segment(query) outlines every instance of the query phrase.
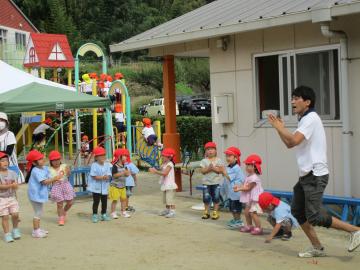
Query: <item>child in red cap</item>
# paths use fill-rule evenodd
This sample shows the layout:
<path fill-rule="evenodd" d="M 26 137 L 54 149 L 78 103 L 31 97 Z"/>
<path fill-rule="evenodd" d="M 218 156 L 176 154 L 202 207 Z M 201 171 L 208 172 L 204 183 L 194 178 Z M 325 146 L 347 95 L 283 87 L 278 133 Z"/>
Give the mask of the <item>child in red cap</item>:
<path fill-rule="evenodd" d="M 201 171 L 204 176 L 203 179 L 203 199 L 205 210 L 203 214 L 202 219 L 209 219 L 210 217 L 209 211 L 211 202 L 214 204 L 214 210 L 211 217 L 213 220 L 217 220 L 220 217 L 218 213 L 220 198 L 220 185 L 223 181 L 223 177 L 222 175 L 224 164 L 218 156 L 217 158 L 216 145 L 214 142 L 209 142 L 205 144 L 205 157 L 200 163 Z"/>
<path fill-rule="evenodd" d="M 9 158 L 7 154 L 3 152 L 0 152 L 0 216 L 2 220 L 2 224 L 4 232 L 4 239 L 6 243 L 12 242 L 21 238 L 21 234 L 18 228 L 19 218 L 19 204 L 16 197 L 16 191 L 18 187 L 18 177 L 17 173 L 9 169 Z M 9 220 L 11 217 L 13 228 L 11 233 L 10 231 Z"/>
<path fill-rule="evenodd" d="M 101 212 L 100 221 L 110 221 L 110 218 L 107 214 L 107 200 L 110 180 L 112 175 L 111 169 L 111 165 L 106 159 L 106 150 L 102 147 L 97 147 L 93 150 L 94 160 L 91 166 L 88 181 L 88 185 L 87 190 L 93 193 L 93 201 L 92 212 L 93 210 L 92 221 L 93 223 L 97 223 L 99 221 L 98 212 L 98 207 L 101 200 Z"/>
<path fill-rule="evenodd" d="M 242 170 L 240 166 L 240 162 L 241 150 L 233 146 L 226 149 L 224 153 L 226 154 L 226 160 L 228 164 L 227 166 L 223 168 L 222 174 L 224 175 L 224 181 L 223 185 L 227 196 L 229 200 L 229 209 L 233 216 L 233 219 L 229 221 L 227 225 L 231 228 L 239 228 L 244 225 L 241 219 L 241 214 L 243 206 L 240 200 L 240 193 L 233 190 L 234 186 L 238 185 L 242 185 L 245 179 L 245 175 Z"/>
<path fill-rule="evenodd" d="M 148 146 L 151 146 L 156 145 L 160 147 L 162 147 L 162 145 L 159 141 L 159 143 L 157 143 L 157 139 L 158 139 L 152 126 L 152 123 L 150 118 L 143 118 L 142 123 L 143 121 L 144 127 L 142 131 L 142 134 Z"/>
<path fill-rule="evenodd" d="M 166 204 L 166 209 L 159 214 L 164 217 L 169 218 L 175 217 L 175 193 L 177 188 L 178 188 L 175 182 L 174 162 L 175 152 L 172 148 L 165 148 L 162 152 L 163 163 L 161 166 L 161 171 L 154 168 L 150 168 L 149 171 L 150 173 L 157 174 L 161 176 L 160 182 L 161 186 L 161 190 L 163 193 L 163 199 L 165 206 Z"/>
<path fill-rule="evenodd" d="M 263 192 L 259 197 L 259 204 L 263 211 L 269 213 L 268 220 L 271 225 L 272 225 L 273 229 L 270 235 L 266 239 L 265 243 L 270 243 L 273 238 L 280 238 L 285 241 L 289 240 L 292 236 L 292 231 L 291 233 L 292 228 L 299 226 L 298 222 L 293 216 L 289 205 L 275 197 L 271 194 L 267 192 Z"/>
<path fill-rule="evenodd" d="M 58 175 L 54 177 L 51 177 L 48 167 L 44 165 L 46 162 L 43 154 L 36 150 L 31 150 L 26 157 L 27 163 L 27 173 L 25 181 L 28 182 L 28 196 L 31 204 L 34 210 L 33 225 L 33 229 L 32 236 L 35 238 L 42 238 L 47 237 L 48 232 L 40 228 L 40 222 L 43 212 L 43 207 L 44 203 L 48 201 L 48 185 L 54 184 L 55 182 L 59 181 L 61 177 Z"/>
<path fill-rule="evenodd" d="M 262 210 L 258 203 L 259 196 L 263 191 L 263 190 L 259 176 L 261 173 L 261 166 L 262 162 L 260 157 L 258 155 L 252 154 L 245 160 L 247 176 L 242 186 L 235 186 L 233 191 L 240 191 L 240 202 L 245 203 L 245 216 L 247 225 L 241 228 L 240 231 L 246 233 L 250 233 L 253 235 L 260 235 L 263 233 L 259 216 L 259 214 L 262 214 Z M 254 222 L 255 227 L 252 226 Z"/>
<path fill-rule="evenodd" d="M 81 153 L 82 157 L 86 159 L 86 157 L 87 159 L 90 153 L 90 148 L 89 139 L 87 135 L 83 135 L 82 137 L 81 148 Z"/>
<path fill-rule="evenodd" d="M 67 212 L 71 207 L 73 203 L 73 200 L 75 196 L 75 192 L 68 179 L 70 175 L 70 168 L 65 164 L 61 164 L 61 156 L 60 152 L 56 151 L 50 151 L 49 156 L 50 167 L 49 169 L 51 178 L 52 177 L 60 176 L 59 181 L 55 183 L 52 187 L 51 192 L 51 199 L 57 203 L 58 223 L 59 226 L 65 226 L 65 220 Z"/>
<path fill-rule="evenodd" d="M 51 126 L 53 121 L 49 118 L 47 118 L 38 126 L 37 126 L 33 132 L 33 137 L 32 135 L 34 147 L 35 146 L 39 148 L 43 147 L 43 145 L 45 142 L 46 136 L 46 132 L 48 129 L 54 131 L 55 129 Z"/>

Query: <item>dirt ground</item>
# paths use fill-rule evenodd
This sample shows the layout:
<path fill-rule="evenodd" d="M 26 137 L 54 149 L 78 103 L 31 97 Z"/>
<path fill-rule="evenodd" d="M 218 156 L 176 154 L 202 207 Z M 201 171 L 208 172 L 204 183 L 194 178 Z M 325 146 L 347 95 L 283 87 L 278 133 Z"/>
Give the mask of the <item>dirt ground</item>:
<path fill-rule="evenodd" d="M 91 223 L 91 198 L 79 198 L 69 213 L 68 221 L 63 228 L 56 225 L 56 204 L 47 203 L 42 221 L 42 227 L 50 231 L 47 239 L 31 239 L 31 230 L 32 210 L 26 196 L 26 186 L 22 186 L 18 192 L 21 209 L 21 221 L 20 225 L 23 235 L 22 239 L 10 244 L 0 241 L 0 270 L 27 269 L 73 269 L 82 270 L 103 269 L 157 269 L 260 269 L 358 269 L 360 264 L 360 250 L 353 253 L 346 252 L 349 235 L 332 230 L 318 229 L 319 235 L 330 257 L 314 259 L 297 259 L 297 251 L 310 246 L 301 230 L 295 230 L 293 239 L 287 242 L 275 240 L 270 244 L 264 244 L 265 236 L 253 236 L 226 228 L 226 223 L 230 218 L 230 213 L 223 212 L 219 221 L 201 220 L 201 212 L 192 210 L 191 206 L 200 203 L 200 194 L 197 190 L 191 198 L 188 193 L 187 176 L 183 177 L 185 191 L 177 195 L 177 217 L 171 220 L 157 215 L 162 208 L 161 194 L 158 183 L 158 177 L 142 172 L 139 177 L 139 185 L 131 202 L 136 209 L 135 215 L 128 219 L 122 218 L 108 222 Z M 269 233 L 270 229 L 263 218 L 263 222 Z M 196 178 L 195 184 L 200 180 Z"/>

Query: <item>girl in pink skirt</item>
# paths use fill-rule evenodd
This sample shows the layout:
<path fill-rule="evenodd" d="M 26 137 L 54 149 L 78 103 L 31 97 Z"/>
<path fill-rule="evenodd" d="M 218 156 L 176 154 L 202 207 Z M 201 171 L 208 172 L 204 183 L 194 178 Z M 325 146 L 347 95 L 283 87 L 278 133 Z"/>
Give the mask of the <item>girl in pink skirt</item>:
<path fill-rule="evenodd" d="M 70 168 L 65 164 L 61 164 L 61 154 L 57 151 L 51 151 L 49 155 L 50 169 L 50 173 L 51 177 L 60 176 L 60 180 L 54 184 L 51 190 L 51 199 L 57 203 L 58 223 L 59 226 L 64 226 L 65 222 L 67 211 L 71 208 L 75 194 L 74 190 L 70 183 L 69 184 L 68 178 L 70 174 Z M 65 206 L 63 205 L 65 201 Z"/>

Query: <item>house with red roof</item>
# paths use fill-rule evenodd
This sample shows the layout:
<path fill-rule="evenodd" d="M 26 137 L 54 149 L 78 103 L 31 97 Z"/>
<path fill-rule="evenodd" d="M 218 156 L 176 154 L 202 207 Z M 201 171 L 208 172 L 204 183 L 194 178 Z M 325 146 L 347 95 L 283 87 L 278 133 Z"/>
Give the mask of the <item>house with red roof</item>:
<path fill-rule="evenodd" d="M 17 6 L 13 1 L 9 0 L 0 0 L 0 59 L 8 63 L 17 67 L 22 68 L 22 63 L 24 58 L 25 52 L 25 48 L 29 38 L 30 33 L 35 33 L 39 32 L 38 30 Z"/>

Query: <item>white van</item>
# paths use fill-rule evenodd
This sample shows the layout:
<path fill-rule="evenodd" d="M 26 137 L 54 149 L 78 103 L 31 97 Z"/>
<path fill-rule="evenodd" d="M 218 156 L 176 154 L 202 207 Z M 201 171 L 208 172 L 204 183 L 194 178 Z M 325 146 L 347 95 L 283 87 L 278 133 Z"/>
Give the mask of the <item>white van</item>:
<path fill-rule="evenodd" d="M 159 115 L 164 116 L 165 114 L 164 98 L 159 98 L 161 99 L 153 99 L 147 107 L 146 110 L 145 115 L 150 116 L 155 116 Z M 176 115 L 179 115 L 179 112 L 178 105 L 176 102 Z"/>

